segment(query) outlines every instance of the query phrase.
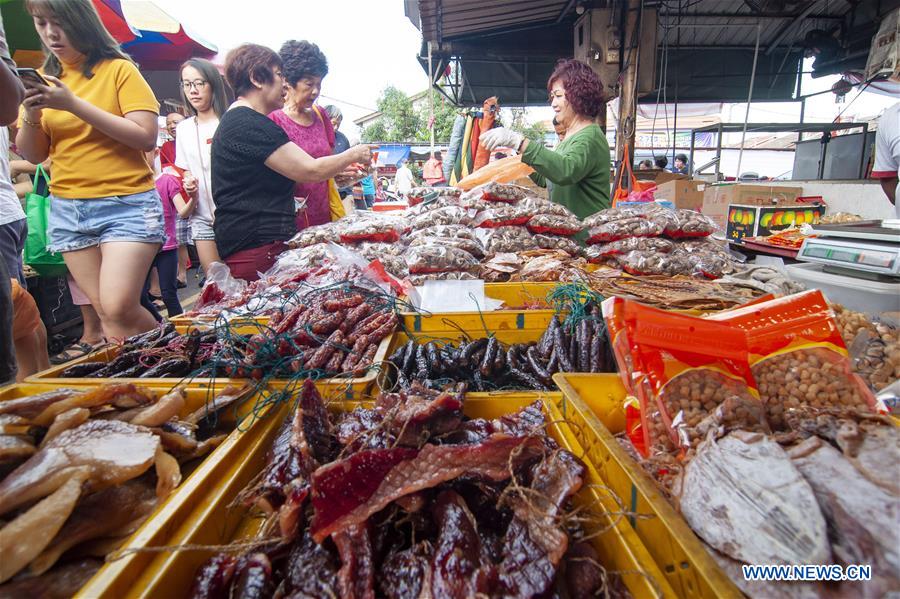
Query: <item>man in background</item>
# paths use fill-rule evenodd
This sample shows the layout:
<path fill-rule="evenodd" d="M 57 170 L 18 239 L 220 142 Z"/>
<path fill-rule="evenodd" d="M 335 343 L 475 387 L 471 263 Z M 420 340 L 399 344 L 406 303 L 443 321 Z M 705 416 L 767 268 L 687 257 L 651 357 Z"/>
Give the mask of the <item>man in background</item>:
<path fill-rule="evenodd" d="M 433 187 L 442 186 L 446 186 L 446 180 L 443 171 L 443 161 L 441 151 L 437 150 L 423 166 L 423 178 L 426 184 Z"/>
<path fill-rule="evenodd" d="M 395 177 L 394 183 L 397 193 L 405 196 L 415 185 L 415 180 L 412 172 L 407 165 L 407 159 L 401 159 Z"/>
<path fill-rule="evenodd" d="M 668 165 L 668 160 L 666 156 L 662 155 L 654 157 L 654 163 L 655 167 L 661 170 L 665 170 Z"/>
<path fill-rule="evenodd" d="M 872 178 L 879 179 L 884 193 L 894 206 L 896 215 L 900 219 L 900 206 L 897 202 L 897 197 L 900 192 L 900 186 L 898 182 L 900 178 L 900 101 L 884 111 L 880 118 L 876 135 L 875 160 L 872 172 Z"/>
<path fill-rule="evenodd" d="M 688 174 L 687 163 L 688 160 L 686 155 L 681 153 L 675 155 L 674 163 L 673 165 L 672 172 L 676 174 Z"/>

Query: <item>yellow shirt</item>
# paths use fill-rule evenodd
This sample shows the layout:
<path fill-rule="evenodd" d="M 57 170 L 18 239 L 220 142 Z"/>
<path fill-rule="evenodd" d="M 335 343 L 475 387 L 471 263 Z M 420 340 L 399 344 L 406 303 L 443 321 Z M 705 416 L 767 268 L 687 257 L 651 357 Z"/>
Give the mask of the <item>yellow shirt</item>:
<path fill-rule="evenodd" d="M 43 109 L 41 122 L 43 131 L 50 137 L 50 157 L 53 165 L 49 191 L 55 196 L 67 199 L 86 199 L 129 195 L 150 190 L 155 187 L 152 171 L 141 152 L 114 140 L 68 111 Z M 67 85 L 75 95 L 101 109 L 119 117 L 133 111 L 148 111 L 158 114 L 159 106 L 153 92 L 134 64 L 124 59 L 106 59 L 94 66 L 92 79 L 86 78 L 81 71 L 81 66 L 64 64 L 59 79 Z"/>

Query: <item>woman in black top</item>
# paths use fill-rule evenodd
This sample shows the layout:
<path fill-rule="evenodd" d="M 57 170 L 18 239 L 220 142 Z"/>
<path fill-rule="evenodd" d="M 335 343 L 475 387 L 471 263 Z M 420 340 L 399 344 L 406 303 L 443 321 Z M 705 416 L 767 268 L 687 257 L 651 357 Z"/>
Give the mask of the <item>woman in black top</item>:
<path fill-rule="evenodd" d="M 211 154 L 211 178 L 213 199 L 216 205 L 215 236 L 219 253 L 235 277 L 251 281 L 270 268 L 278 255 L 286 248 L 284 242 L 295 233 L 295 202 L 293 196 L 294 183 L 324 181 L 342 172 L 353 163 L 370 164 L 372 146 L 358 145 L 336 155 L 314 159 L 289 140 L 285 132 L 266 116 L 284 103 L 284 82 L 279 55 L 268 48 L 253 44 L 245 44 L 231 51 L 226 58 L 226 78 L 237 98 L 222 118 L 212 141 Z"/>

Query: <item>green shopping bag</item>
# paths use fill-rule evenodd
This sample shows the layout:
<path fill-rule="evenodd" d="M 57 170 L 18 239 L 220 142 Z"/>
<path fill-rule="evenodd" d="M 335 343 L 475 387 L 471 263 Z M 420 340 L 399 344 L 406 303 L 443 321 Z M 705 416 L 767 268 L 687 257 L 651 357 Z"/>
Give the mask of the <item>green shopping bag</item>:
<path fill-rule="evenodd" d="M 39 275 L 49 277 L 63 276 L 68 272 L 61 254 L 48 251 L 47 246 L 49 242 L 47 231 L 51 205 L 51 201 L 49 197 L 49 177 L 42 167 L 38 165 L 35 175 L 33 192 L 26 195 L 26 219 L 28 230 L 24 250 L 24 262 L 36 271 Z"/>

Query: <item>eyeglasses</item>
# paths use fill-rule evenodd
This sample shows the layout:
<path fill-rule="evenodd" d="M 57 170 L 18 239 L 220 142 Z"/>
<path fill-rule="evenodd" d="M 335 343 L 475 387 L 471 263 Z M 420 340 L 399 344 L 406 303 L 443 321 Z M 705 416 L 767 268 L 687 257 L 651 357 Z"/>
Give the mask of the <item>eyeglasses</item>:
<path fill-rule="evenodd" d="M 192 88 L 196 88 L 198 90 L 203 90 L 208 84 L 208 82 L 203 80 L 196 80 L 194 81 L 182 81 L 181 84 L 182 88 L 186 91 L 190 91 Z"/>
<path fill-rule="evenodd" d="M 563 91 L 558 91 L 556 92 L 551 92 L 548 97 L 548 102 L 552 104 L 553 100 L 556 98 L 564 98 L 565 96 L 565 92 Z"/>

